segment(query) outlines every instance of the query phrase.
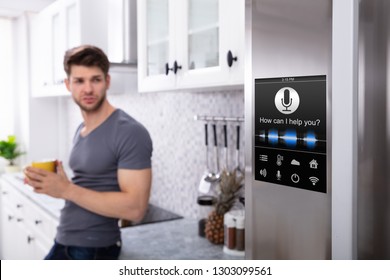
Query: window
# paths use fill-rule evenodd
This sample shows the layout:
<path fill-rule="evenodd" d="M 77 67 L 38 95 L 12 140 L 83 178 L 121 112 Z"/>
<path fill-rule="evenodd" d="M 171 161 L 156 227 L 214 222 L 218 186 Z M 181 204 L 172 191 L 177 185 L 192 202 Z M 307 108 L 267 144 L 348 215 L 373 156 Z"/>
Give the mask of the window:
<path fill-rule="evenodd" d="M 0 86 L 0 139 L 4 139 L 9 135 L 14 133 L 14 97 L 12 84 L 13 78 L 12 59 L 13 55 L 12 50 L 12 22 L 10 19 L 0 18 Z"/>

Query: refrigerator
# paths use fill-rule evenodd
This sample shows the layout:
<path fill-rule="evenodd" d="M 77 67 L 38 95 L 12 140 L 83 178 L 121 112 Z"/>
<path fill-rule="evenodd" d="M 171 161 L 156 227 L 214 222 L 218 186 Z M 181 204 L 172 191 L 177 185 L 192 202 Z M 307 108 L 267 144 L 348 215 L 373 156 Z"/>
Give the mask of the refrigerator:
<path fill-rule="evenodd" d="M 390 126 L 389 106 L 390 56 L 390 3 L 385 0 L 245 0 L 246 31 L 245 84 L 245 144 L 246 259 L 390 259 L 390 199 L 389 168 Z"/>

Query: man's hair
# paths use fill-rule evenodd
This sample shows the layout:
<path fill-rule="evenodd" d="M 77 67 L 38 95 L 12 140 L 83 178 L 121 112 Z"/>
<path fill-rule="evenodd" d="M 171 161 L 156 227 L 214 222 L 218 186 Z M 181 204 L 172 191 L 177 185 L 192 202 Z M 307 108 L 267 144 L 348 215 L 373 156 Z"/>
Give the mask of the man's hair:
<path fill-rule="evenodd" d="M 95 46 L 89 45 L 83 45 L 67 50 L 64 57 L 64 69 L 68 77 L 70 76 L 71 68 L 72 65 L 91 67 L 95 66 L 101 69 L 106 77 L 108 73 L 109 69 L 109 61 L 105 53 L 99 48 Z"/>

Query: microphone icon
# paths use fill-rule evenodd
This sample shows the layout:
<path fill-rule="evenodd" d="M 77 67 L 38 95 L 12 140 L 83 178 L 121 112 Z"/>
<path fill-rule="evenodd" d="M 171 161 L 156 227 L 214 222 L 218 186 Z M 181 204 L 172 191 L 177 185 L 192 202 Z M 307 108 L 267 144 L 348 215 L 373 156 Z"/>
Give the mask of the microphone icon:
<path fill-rule="evenodd" d="M 288 112 L 292 111 L 288 109 L 292 104 L 292 100 L 293 101 L 291 97 L 290 98 L 290 93 L 289 89 L 285 89 L 284 92 L 284 96 L 285 97 L 281 98 L 282 107 L 283 106 L 286 108 L 282 111 Z"/>
<path fill-rule="evenodd" d="M 274 102 L 276 108 L 280 113 L 285 114 L 291 114 L 295 112 L 298 108 L 300 103 L 300 98 L 298 93 L 294 88 L 290 87 L 284 87 L 279 89 L 275 95 Z"/>

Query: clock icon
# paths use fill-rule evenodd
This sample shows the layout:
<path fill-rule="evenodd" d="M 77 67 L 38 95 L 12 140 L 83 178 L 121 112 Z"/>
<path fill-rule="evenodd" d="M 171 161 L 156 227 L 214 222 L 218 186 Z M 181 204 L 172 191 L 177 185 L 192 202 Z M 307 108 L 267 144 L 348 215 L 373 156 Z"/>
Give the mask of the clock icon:
<path fill-rule="evenodd" d="M 298 176 L 295 172 L 294 174 L 292 174 L 291 178 L 292 182 L 297 183 L 298 183 L 300 179 L 299 174 Z"/>

